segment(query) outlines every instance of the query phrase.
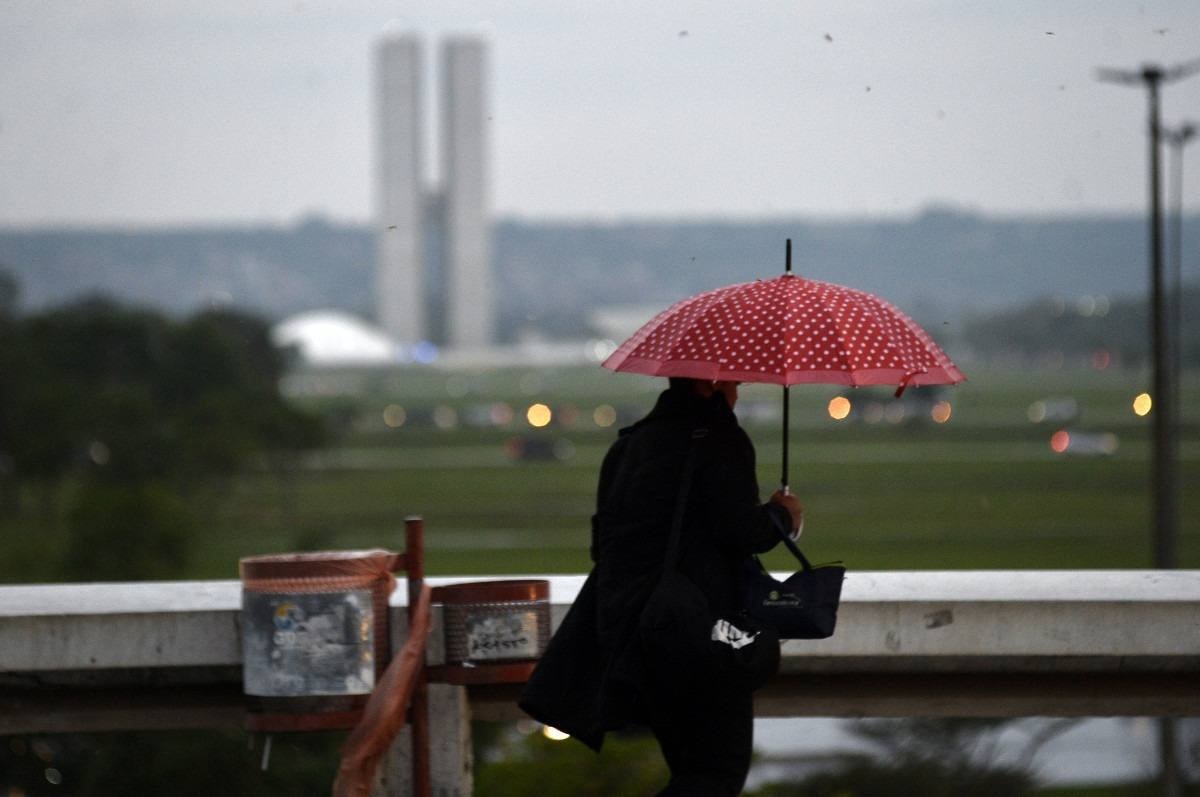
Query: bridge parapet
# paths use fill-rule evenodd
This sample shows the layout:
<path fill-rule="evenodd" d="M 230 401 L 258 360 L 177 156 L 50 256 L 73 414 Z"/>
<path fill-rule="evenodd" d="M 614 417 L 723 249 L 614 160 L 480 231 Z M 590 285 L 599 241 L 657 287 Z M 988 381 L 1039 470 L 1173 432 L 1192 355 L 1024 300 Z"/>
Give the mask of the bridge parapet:
<path fill-rule="evenodd" d="M 1200 571 L 1133 571 L 963 571 L 851 572 L 846 580 L 837 633 L 829 640 L 785 642 L 781 674 L 755 697 L 759 716 L 1200 716 Z M 0 734 L 240 725 L 245 712 L 241 686 L 240 581 L 0 586 Z M 434 685 L 430 693 L 434 738 L 434 770 L 459 783 L 450 793 L 465 793 L 460 756 L 468 749 L 469 718 L 510 719 L 520 716 L 515 704 L 518 684 L 463 686 Z M 583 584 L 584 576 L 529 576 L 551 580 L 552 622 L 556 628 Z M 392 595 L 394 647 L 404 642 L 406 589 L 401 584 Z M 435 605 L 428 664 L 441 664 L 442 615 Z M 426 578 L 432 587 L 483 578 Z"/>

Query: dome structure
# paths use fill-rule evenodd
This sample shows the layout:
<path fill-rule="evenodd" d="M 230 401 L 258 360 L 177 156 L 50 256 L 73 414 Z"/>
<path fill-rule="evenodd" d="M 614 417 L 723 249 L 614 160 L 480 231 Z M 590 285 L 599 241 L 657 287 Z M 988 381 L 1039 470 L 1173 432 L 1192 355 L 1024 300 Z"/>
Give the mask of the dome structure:
<path fill-rule="evenodd" d="M 391 363 L 397 361 L 397 347 L 395 342 L 383 331 L 351 315 L 342 312 L 321 310 L 302 313 L 291 317 L 274 326 L 271 332 L 273 344 L 279 347 L 296 347 L 304 361 L 311 365 L 362 365 Z"/>

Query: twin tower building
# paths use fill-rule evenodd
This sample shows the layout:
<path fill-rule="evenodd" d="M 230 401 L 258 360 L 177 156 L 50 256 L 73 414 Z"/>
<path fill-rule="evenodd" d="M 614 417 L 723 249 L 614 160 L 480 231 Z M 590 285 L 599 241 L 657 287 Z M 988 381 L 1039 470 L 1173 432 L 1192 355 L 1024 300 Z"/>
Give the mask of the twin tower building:
<path fill-rule="evenodd" d="M 378 324 L 396 341 L 407 344 L 430 341 L 456 349 L 489 346 L 494 340 L 493 288 L 490 264 L 490 216 L 488 190 L 487 46 L 475 38 L 450 38 L 441 43 L 437 86 L 440 97 L 440 185 L 436 190 L 426 184 L 427 152 L 424 141 L 426 122 L 424 47 L 419 36 L 408 34 L 381 39 L 375 53 L 377 118 L 376 125 L 376 311 Z"/>

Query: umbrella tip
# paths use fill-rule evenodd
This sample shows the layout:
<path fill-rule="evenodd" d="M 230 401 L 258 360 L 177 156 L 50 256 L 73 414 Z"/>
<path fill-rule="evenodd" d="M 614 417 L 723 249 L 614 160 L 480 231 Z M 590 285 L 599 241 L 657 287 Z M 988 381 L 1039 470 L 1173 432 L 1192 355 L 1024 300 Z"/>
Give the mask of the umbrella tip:
<path fill-rule="evenodd" d="M 792 273 L 792 238 L 786 238 L 786 250 L 785 273 L 790 274 Z"/>

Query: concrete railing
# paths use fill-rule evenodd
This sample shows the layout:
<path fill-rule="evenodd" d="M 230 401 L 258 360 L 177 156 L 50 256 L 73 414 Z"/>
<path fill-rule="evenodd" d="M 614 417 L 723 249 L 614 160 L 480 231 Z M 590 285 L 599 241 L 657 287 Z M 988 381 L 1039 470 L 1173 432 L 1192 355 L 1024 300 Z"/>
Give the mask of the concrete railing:
<path fill-rule="evenodd" d="M 756 697 L 759 716 L 1073 716 L 1118 715 L 1196 716 L 1200 709 L 1200 571 L 927 571 L 923 572 L 851 572 L 846 579 L 837 633 L 830 640 L 785 642 L 781 674 Z M 0 734 L 13 733 L 239 725 L 244 716 L 241 682 L 240 581 L 0 586 Z M 516 719 L 516 685 L 451 686 L 434 684 L 431 690 L 434 779 L 451 793 L 469 793 L 469 770 L 461 760 L 469 752 L 469 718 Z M 550 578 L 553 622 L 556 626 L 582 586 L 583 576 L 554 576 Z M 442 617 L 435 605 L 429 664 L 442 664 Z M 393 595 L 393 609 L 403 605 L 407 591 L 402 584 Z M 404 612 L 394 611 L 398 640 L 403 642 Z M 430 578 L 433 586 L 480 579 Z"/>

